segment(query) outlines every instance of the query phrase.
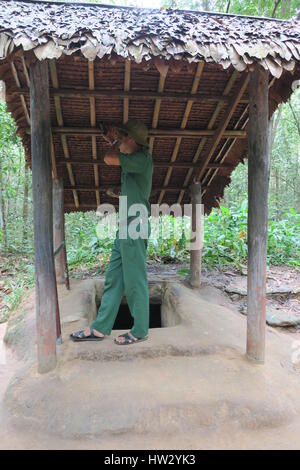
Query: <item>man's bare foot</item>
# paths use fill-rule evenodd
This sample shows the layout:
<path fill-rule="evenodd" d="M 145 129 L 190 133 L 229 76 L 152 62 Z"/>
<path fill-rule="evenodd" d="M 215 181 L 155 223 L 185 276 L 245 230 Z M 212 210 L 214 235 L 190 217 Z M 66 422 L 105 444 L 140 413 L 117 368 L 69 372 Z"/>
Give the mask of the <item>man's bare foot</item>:
<path fill-rule="evenodd" d="M 125 340 L 124 336 L 119 336 L 114 339 L 116 340 L 120 343 L 125 343 L 126 339 Z M 130 333 L 128 333 L 130 337 L 131 337 L 135 340 L 138 339 L 134 336 L 129 332 Z"/>
<path fill-rule="evenodd" d="M 102 333 L 94 329 L 93 330 L 93 334 L 98 337 L 103 337 L 106 336 Z M 84 336 L 90 336 L 91 334 L 91 330 L 89 325 L 84 331 Z"/>

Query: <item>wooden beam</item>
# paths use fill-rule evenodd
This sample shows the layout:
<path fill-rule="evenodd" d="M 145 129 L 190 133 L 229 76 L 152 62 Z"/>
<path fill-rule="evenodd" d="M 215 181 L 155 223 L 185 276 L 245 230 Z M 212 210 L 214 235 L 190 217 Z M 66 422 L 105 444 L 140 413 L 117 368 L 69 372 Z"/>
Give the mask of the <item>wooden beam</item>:
<path fill-rule="evenodd" d="M 32 186 L 34 210 L 34 236 L 35 258 L 36 301 L 38 367 L 38 373 L 45 373 L 55 368 L 56 364 L 56 319 L 57 295 L 53 251 L 53 224 L 52 201 L 52 184 L 50 150 L 50 114 L 48 65 L 46 61 L 37 61 L 30 67 L 30 75 L 31 93 L 30 98 L 31 120 L 31 144 L 32 166 Z"/>
<path fill-rule="evenodd" d="M 64 89 L 54 88 L 50 89 L 50 96 L 64 98 L 80 98 L 87 99 L 91 97 L 98 98 L 110 98 L 131 99 L 147 101 L 152 100 L 163 100 L 176 102 L 193 100 L 193 102 L 202 103 L 212 103 L 220 101 L 226 103 L 230 100 L 226 95 L 210 93 L 209 95 L 201 94 L 197 93 L 193 94 L 189 93 L 183 93 L 163 92 L 163 88 L 160 90 L 158 86 L 158 92 L 144 91 L 137 91 L 139 90 L 132 91 L 104 89 L 97 90 L 85 89 L 74 89 L 62 88 Z M 25 87 L 18 89 L 12 90 L 11 93 L 28 95 L 29 89 Z M 246 99 L 242 101 L 247 103 L 250 101 Z M 161 74 L 160 77 L 164 75 Z"/>
<path fill-rule="evenodd" d="M 215 124 L 217 118 L 224 106 L 224 100 L 219 100 L 217 105 L 210 119 L 207 130 L 211 132 Z M 235 70 L 228 81 L 224 90 L 223 95 L 228 96 L 235 83 L 237 79 L 240 75 L 238 71 Z M 200 142 L 193 158 L 193 162 L 197 162 L 202 154 L 202 151 L 207 141 L 206 135 Z M 184 186 L 188 186 L 189 183 L 193 174 L 193 170 L 191 167 L 187 173 L 184 182 Z M 184 195 L 184 190 L 180 194 L 177 202 L 180 204 Z"/>
<path fill-rule="evenodd" d="M 192 287 L 200 287 L 201 281 L 201 273 L 202 251 L 202 217 L 201 194 L 201 187 L 200 183 L 193 183 L 190 187 L 190 192 L 192 208 L 191 221 L 191 228 L 192 238 L 190 242 L 190 277 L 189 281 Z"/>
<path fill-rule="evenodd" d="M 237 139 L 235 138 L 230 138 L 225 140 L 222 146 L 222 147 L 217 154 L 214 160 L 214 162 L 211 162 L 207 164 L 207 169 L 212 169 L 215 167 L 211 166 L 216 163 L 216 164 L 220 163 L 215 168 L 218 171 L 218 169 L 223 167 L 225 159 L 229 153 L 230 150 L 237 141 Z M 235 129 L 239 128 L 240 130 L 244 130 L 248 122 L 248 106 L 246 106 L 235 125 L 234 128 Z M 208 172 L 206 177 L 202 181 L 205 182 L 205 180 L 209 178 L 209 172 Z M 224 149 L 225 150 L 226 150 L 225 154 L 223 154 Z M 228 148 L 228 143 L 230 143 L 230 145 Z"/>
<path fill-rule="evenodd" d="M 60 245 L 65 244 L 64 227 L 64 198 L 63 179 L 53 180 L 53 235 L 54 253 Z M 55 259 L 55 263 L 56 279 L 58 284 L 65 284 L 65 268 L 64 261 L 63 250 L 59 250 L 61 251 L 56 255 Z"/>
<path fill-rule="evenodd" d="M 221 149 L 215 159 L 215 163 L 216 162 L 220 163 L 220 168 L 222 168 L 222 165 L 228 155 L 238 139 L 235 138 L 231 141 L 229 146 L 227 146 L 229 139 L 225 141 Z M 244 129 L 248 123 L 249 117 L 244 120 L 247 115 L 249 111 L 249 105 L 248 103 L 244 110 L 234 127 L 234 129 Z M 208 179 L 207 186 L 208 188 L 217 174 L 219 170 L 217 166 L 210 177 L 211 172 L 207 172 L 207 174 L 203 180 L 204 185 Z M 269 91 L 273 85 L 276 79 L 274 76 L 268 84 Z M 204 195 L 206 190 L 205 189 L 202 195 Z M 224 149 L 226 149 L 224 155 L 223 153 Z M 244 102 L 241 99 L 240 103 Z M 242 121 L 244 123 L 241 125 Z M 210 168 L 210 165 L 207 166 Z"/>
<path fill-rule="evenodd" d="M 64 203 L 63 180 L 53 180 L 52 188 L 53 202 L 53 245 L 54 251 L 53 251 L 56 279 L 56 283 L 60 284 L 65 283 L 65 258 L 64 254 L 65 246 L 64 223 Z M 62 343 L 61 327 L 59 307 L 58 301 L 57 300 L 56 315 L 56 329 L 57 345 Z M 57 248 L 61 246 L 61 249 Z"/>
<path fill-rule="evenodd" d="M 55 157 L 54 147 L 53 142 L 52 134 L 51 132 L 50 139 L 50 148 L 51 162 L 53 178 L 56 179 L 57 179 L 57 171 Z M 22 63 L 23 70 L 25 77 L 27 85 L 30 89 L 30 77 L 27 68 L 25 60 L 23 54 L 20 58 Z M 30 121 L 29 119 L 29 123 L 30 125 Z"/>
<path fill-rule="evenodd" d="M 268 93 L 268 71 L 257 65 L 250 75 L 250 94 L 248 136 L 249 147 L 248 154 L 248 274 L 247 297 L 247 358 L 258 363 L 264 363 L 265 354 L 266 295 L 266 271 L 268 192 L 270 162 L 269 155 L 269 124 Z"/>
<path fill-rule="evenodd" d="M 20 57 L 23 69 L 23 70 L 25 77 L 26 82 L 29 89 L 30 89 L 30 79 L 26 64 L 24 56 L 23 55 Z"/>
<path fill-rule="evenodd" d="M 202 181 L 203 184 L 206 184 L 206 188 L 202 194 L 203 197 L 205 193 L 220 169 L 228 167 L 228 165 L 225 165 L 224 162 L 226 158 L 230 153 L 231 150 L 237 141 L 236 137 L 233 139 L 226 139 L 221 148 L 215 158 L 215 162 L 219 162 L 219 166 L 213 167 L 210 162 L 207 166 L 207 172 Z M 246 117 L 248 112 L 248 106 L 247 106 L 240 117 L 235 126 L 244 129 L 248 122 L 248 117 Z M 243 122 L 242 127 L 240 127 L 242 122 Z M 212 175 L 210 174 L 213 169 Z M 228 146 L 228 141 L 230 143 Z"/>
<path fill-rule="evenodd" d="M 197 177 L 196 176 L 196 181 L 200 181 L 203 176 L 205 171 L 206 171 L 207 165 L 212 157 L 218 145 L 222 138 L 224 138 L 224 133 L 226 128 L 229 123 L 232 116 L 235 110 L 247 88 L 249 81 L 249 74 L 247 73 L 246 77 L 242 79 L 242 81 L 236 93 L 232 98 L 228 106 L 228 109 L 224 116 L 219 124 L 214 136 L 209 150 L 205 158 L 202 163 L 202 167 Z"/>
<path fill-rule="evenodd" d="M 149 130 L 149 137 L 166 138 L 174 137 L 174 139 L 178 137 L 194 138 L 198 139 L 200 137 L 209 137 L 214 136 L 216 131 L 212 129 L 202 129 L 198 130 L 190 129 L 153 129 L 153 128 Z M 68 135 L 85 135 L 89 136 L 91 135 L 102 136 L 103 134 L 101 130 L 96 128 L 88 127 L 52 127 L 52 132 L 57 134 Z M 223 134 L 224 138 L 232 137 L 233 138 L 247 138 L 247 133 L 243 130 L 225 130 Z M 29 135 L 31 129 L 27 127 L 26 131 Z"/>
<path fill-rule="evenodd" d="M 59 128 L 63 128 L 64 125 L 61 105 L 61 101 L 59 95 L 54 98 L 57 120 Z M 51 76 L 52 84 L 55 89 L 59 88 L 59 85 L 55 59 L 51 59 L 49 62 L 50 72 Z M 67 139 L 63 132 L 61 136 L 61 141 L 64 153 L 64 155 L 67 160 L 69 159 L 69 153 Z M 71 164 L 68 164 L 67 167 L 70 183 L 75 186 L 75 181 L 72 169 Z M 73 195 L 76 208 L 79 206 L 78 194 L 74 190 Z M 53 127 L 52 132 L 53 134 Z"/>
<path fill-rule="evenodd" d="M 97 207 L 96 203 L 93 203 L 89 204 L 80 204 L 79 210 L 87 209 L 92 210 L 97 209 Z M 67 203 L 66 205 L 65 203 L 65 209 L 69 209 L 74 210 L 74 204 Z"/>
<path fill-rule="evenodd" d="M 25 98 L 23 93 L 20 93 L 20 99 L 24 112 L 25 117 L 28 125 L 30 125 L 30 117 L 26 102 Z M 14 78 L 17 88 L 20 89 L 21 87 L 18 75 L 17 70 L 13 61 L 10 62 L 10 63 L 12 74 Z"/>
<path fill-rule="evenodd" d="M 155 101 L 154 110 L 152 120 L 152 128 L 155 129 L 158 127 L 158 122 L 161 103 L 162 99 L 160 98 L 156 98 Z M 160 72 L 158 87 L 157 91 L 160 95 L 163 92 L 167 74 L 169 66 L 166 66 L 165 70 Z M 149 139 L 149 152 L 152 156 L 153 153 L 154 141 L 155 138 L 152 134 Z"/>
<path fill-rule="evenodd" d="M 89 98 L 90 102 L 90 119 L 91 127 L 96 127 L 96 115 L 95 102 L 95 98 L 96 97 L 92 96 Z M 89 90 L 94 90 L 95 86 L 94 79 L 94 61 L 88 61 Z M 92 156 L 93 160 L 97 161 L 97 145 L 96 136 L 92 134 Z M 98 166 L 94 164 L 94 173 L 95 187 L 99 186 L 99 175 Z M 97 205 L 98 207 L 100 204 L 100 194 L 97 190 L 95 193 Z"/>
<path fill-rule="evenodd" d="M 127 59 L 125 61 L 124 84 L 124 92 L 129 92 L 130 88 L 130 79 L 131 61 Z M 129 98 L 127 95 L 123 100 L 123 123 L 127 123 L 129 115 Z"/>
<path fill-rule="evenodd" d="M 50 146 L 51 158 L 52 170 L 53 178 L 56 179 L 58 178 L 57 169 L 55 153 L 54 145 L 53 140 L 52 132 L 51 131 L 50 142 Z"/>
<path fill-rule="evenodd" d="M 197 68 L 194 78 L 192 87 L 191 91 L 191 95 L 196 94 L 203 70 L 204 66 L 204 62 L 199 62 Z M 191 99 L 187 102 L 184 114 L 181 124 L 180 129 L 185 129 L 188 119 L 193 103 L 193 99 Z M 182 140 L 182 136 L 177 136 L 175 146 L 174 146 L 171 158 L 171 162 L 174 162 L 176 160 Z M 164 182 L 164 186 L 167 186 L 171 177 L 172 171 L 172 167 L 169 167 L 166 174 Z M 158 205 L 162 202 L 164 195 L 164 189 L 160 194 L 158 198 Z"/>
<path fill-rule="evenodd" d="M 96 165 L 99 167 L 106 167 L 107 169 L 107 164 L 103 161 L 97 160 L 96 164 L 93 159 L 81 159 L 83 160 L 75 159 L 69 159 L 67 163 L 66 160 L 62 158 L 57 158 L 57 166 L 67 165 L 65 164 L 70 163 L 73 165 L 81 165 L 83 166 Z M 199 162 L 194 163 L 190 162 L 160 162 L 154 161 L 154 167 L 161 168 L 168 168 L 169 166 L 173 168 L 200 168 L 201 166 Z M 220 163 L 211 163 L 207 166 L 212 169 L 219 168 L 226 168 L 230 169 L 234 167 L 233 166 Z"/>
<path fill-rule="evenodd" d="M 109 189 L 117 189 L 117 190 L 121 189 L 121 185 L 119 184 L 110 184 L 104 183 L 106 184 L 102 184 L 98 187 L 93 187 L 80 185 L 72 186 L 65 186 L 64 189 L 66 191 L 72 191 L 74 190 L 86 192 L 91 192 L 96 190 L 99 191 L 105 192 Z M 166 187 L 162 186 L 157 186 L 159 187 L 152 187 L 152 192 L 164 190 L 172 192 L 176 192 L 181 190 L 184 189 L 180 186 L 170 186 Z"/>

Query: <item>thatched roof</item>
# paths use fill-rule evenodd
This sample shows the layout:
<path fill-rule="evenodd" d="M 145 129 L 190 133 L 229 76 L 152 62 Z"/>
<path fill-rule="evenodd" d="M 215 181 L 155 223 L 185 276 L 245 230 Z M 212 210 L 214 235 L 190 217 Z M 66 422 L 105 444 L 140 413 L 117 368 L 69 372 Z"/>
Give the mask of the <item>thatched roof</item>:
<path fill-rule="evenodd" d="M 234 167 L 247 156 L 248 89 L 249 73 L 257 62 L 270 71 L 270 115 L 274 112 L 279 102 L 287 100 L 292 92 L 292 83 L 300 77 L 300 21 L 282 21 L 231 15 L 168 10 L 155 10 L 95 5 L 0 0 L 0 79 L 5 79 L 8 107 L 15 119 L 30 162 L 29 109 L 29 65 L 33 60 L 49 59 L 51 108 L 53 142 L 52 155 L 54 176 L 63 176 L 65 183 L 65 201 L 67 210 L 87 210 L 96 207 L 96 202 L 117 202 L 107 194 L 107 188 L 120 185 L 119 170 L 106 167 L 103 163 L 103 154 L 107 147 L 97 130 L 100 120 L 110 123 L 124 121 L 131 117 L 143 119 L 150 129 L 150 143 L 155 167 L 151 202 L 188 202 L 188 195 L 185 189 L 195 176 L 200 178 L 204 187 L 204 201 L 207 211 L 216 205 L 230 179 L 230 174 Z"/>
<path fill-rule="evenodd" d="M 0 59 L 4 57 L 20 44 L 26 50 L 34 50 L 38 59 L 60 58 L 62 54 L 71 54 L 79 50 L 88 59 L 93 60 L 97 57 L 101 58 L 114 52 L 119 56 L 133 60 L 138 63 L 159 56 L 168 60 L 172 58 L 179 59 L 185 58 L 190 62 L 206 61 L 220 63 L 225 69 L 232 64 L 237 70 L 242 71 L 258 60 L 270 73 L 278 78 L 284 69 L 293 70 L 294 60 L 300 60 L 300 21 L 282 21 L 239 16 L 170 10 L 157 10 L 115 7 L 87 4 L 70 4 L 0 0 Z"/>

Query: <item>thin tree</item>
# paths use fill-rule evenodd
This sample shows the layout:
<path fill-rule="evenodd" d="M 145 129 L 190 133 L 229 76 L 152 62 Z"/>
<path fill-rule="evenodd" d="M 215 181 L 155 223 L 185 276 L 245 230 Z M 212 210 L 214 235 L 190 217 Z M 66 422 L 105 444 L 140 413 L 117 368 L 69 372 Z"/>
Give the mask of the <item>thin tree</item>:
<path fill-rule="evenodd" d="M 28 167 L 26 162 L 25 160 L 24 171 L 24 188 L 23 209 L 22 218 L 23 228 L 22 245 L 24 248 L 27 242 L 28 234 L 28 225 L 27 227 L 28 221 L 28 171 Z"/>

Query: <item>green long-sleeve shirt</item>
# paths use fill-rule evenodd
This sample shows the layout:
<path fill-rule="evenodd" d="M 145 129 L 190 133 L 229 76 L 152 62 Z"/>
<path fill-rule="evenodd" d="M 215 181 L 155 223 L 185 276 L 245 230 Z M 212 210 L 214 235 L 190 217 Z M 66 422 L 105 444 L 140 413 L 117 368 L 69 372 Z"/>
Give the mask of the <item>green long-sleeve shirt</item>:
<path fill-rule="evenodd" d="M 121 196 L 127 196 L 127 216 L 130 206 L 133 204 L 143 204 L 147 209 L 149 217 L 150 215 L 150 206 L 149 199 L 152 185 L 153 163 L 152 157 L 146 148 L 128 155 L 118 151 L 121 169 Z"/>

